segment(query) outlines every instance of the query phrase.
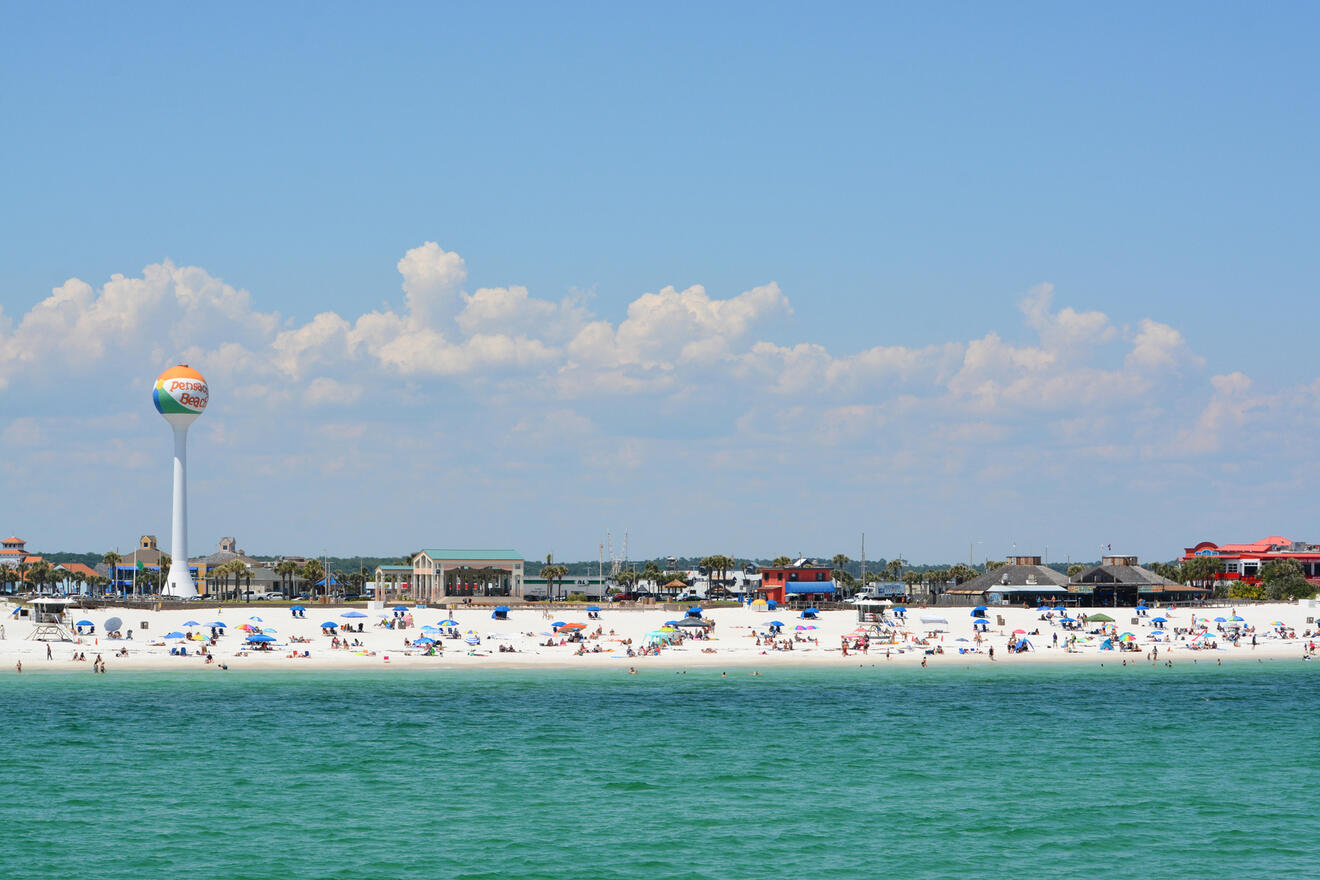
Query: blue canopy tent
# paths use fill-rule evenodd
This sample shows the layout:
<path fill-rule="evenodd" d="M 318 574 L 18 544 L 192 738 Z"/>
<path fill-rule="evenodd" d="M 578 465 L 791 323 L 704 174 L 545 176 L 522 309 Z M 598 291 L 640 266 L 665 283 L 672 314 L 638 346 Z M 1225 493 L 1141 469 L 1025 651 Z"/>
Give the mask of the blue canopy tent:
<path fill-rule="evenodd" d="M 492 619 L 501 620 L 508 620 L 509 606 L 505 605 L 500 605 L 495 607 L 491 615 Z"/>
<path fill-rule="evenodd" d="M 829 595 L 836 592 L 836 587 L 832 581 L 809 582 L 790 582 L 785 585 L 785 595 Z"/>
<path fill-rule="evenodd" d="M 256 634 L 247 637 L 246 641 L 252 643 L 272 643 L 276 641 L 276 637 L 265 634 Z"/>
<path fill-rule="evenodd" d="M 698 606 L 691 606 L 685 614 L 685 617 L 691 617 L 700 618 L 702 615 L 702 608 Z"/>
<path fill-rule="evenodd" d="M 970 615 L 975 618 L 984 618 L 987 611 L 987 606 L 983 605 L 980 605 L 973 608 Z"/>
<path fill-rule="evenodd" d="M 801 612 L 800 617 L 802 619 L 814 620 L 818 618 L 819 610 L 813 607 L 805 609 Z"/>
<path fill-rule="evenodd" d="M 778 602 L 774 600 L 768 600 L 767 604 L 768 610 L 776 610 L 778 607 Z"/>
<path fill-rule="evenodd" d="M 341 614 L 341 618 L 348 618 L 355 619 L 368 617 L 365 613 L 355 610 L 351 610 Z"/>

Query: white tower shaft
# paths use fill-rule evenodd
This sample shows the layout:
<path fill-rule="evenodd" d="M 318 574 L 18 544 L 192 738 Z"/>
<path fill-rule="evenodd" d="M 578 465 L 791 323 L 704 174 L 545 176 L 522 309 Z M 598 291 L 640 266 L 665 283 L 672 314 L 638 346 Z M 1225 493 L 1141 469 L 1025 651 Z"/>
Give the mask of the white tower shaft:
<path fill-rule="evenodd" d="M 162 594 L 178 598 L 194 598 L 199 594 L 189 572 L 187 541 L 187 488 L 186 455 L 187 425 L 171 424 L 174 435 L 173 503 L 171 549 L 172 558 L 166 582 L 162 587 Z"/>

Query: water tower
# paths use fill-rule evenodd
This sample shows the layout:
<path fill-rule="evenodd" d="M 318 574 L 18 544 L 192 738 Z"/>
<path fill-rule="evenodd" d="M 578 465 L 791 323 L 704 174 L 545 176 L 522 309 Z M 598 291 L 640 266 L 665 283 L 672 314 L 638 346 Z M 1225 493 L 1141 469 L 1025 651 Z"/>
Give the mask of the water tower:
<path fill-rule="evenodd" d="M 206 380 L 196 371 L 185 365 L 178 365 L 163 372 L 156 381 L 153 396 L 156 409 L 171 426 L 174 436 L 173 503 L 172 537 L 170 549 L 172 560 L 166 580 L 162 587 L 162 594 L 182 598 L 192 598 L 199 595 L 188 568 L 187 531 L 186 443 L 188 428 L 205 409 L 210 398 Z"/>

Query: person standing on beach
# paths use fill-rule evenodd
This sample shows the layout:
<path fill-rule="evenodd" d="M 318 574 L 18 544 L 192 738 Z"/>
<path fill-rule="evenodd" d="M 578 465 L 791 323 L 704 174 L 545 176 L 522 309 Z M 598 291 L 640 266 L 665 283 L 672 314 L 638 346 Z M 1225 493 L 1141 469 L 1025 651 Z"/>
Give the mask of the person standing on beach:
<path fill-rule="evenodd" d="M 21 675 L 22 671 L 22 664 L 20 659 L 16 664 L 16 673 Z"/>
<path fill-rule="evenodd" d="M 53 656 L 51 647 L 48 642 L 46 646 L 47 659 L 52 661 Z"/>

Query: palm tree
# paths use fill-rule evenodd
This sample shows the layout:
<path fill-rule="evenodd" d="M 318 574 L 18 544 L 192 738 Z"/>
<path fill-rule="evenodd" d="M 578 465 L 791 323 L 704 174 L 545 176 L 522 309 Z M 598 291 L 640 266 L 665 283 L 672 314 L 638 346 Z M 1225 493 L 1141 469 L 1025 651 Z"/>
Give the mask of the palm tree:
<path fill-rule="evenodd" d="M 300 567 L 300 576 L 306 582 L 309 593 L 314 599 L 316 595 L 316 583 L 325 578 L 325 571 L 319 560 L 312 559 Z M 328 582 L 325 586 L 328 593 Z"/>
<path fill-rule="evenodd" d="M 791 565 L 793 561 L 790 557 L 781 555 L 773 559 L 770 564 L 770 567 L 775 568 L 782 568 Z"/>

